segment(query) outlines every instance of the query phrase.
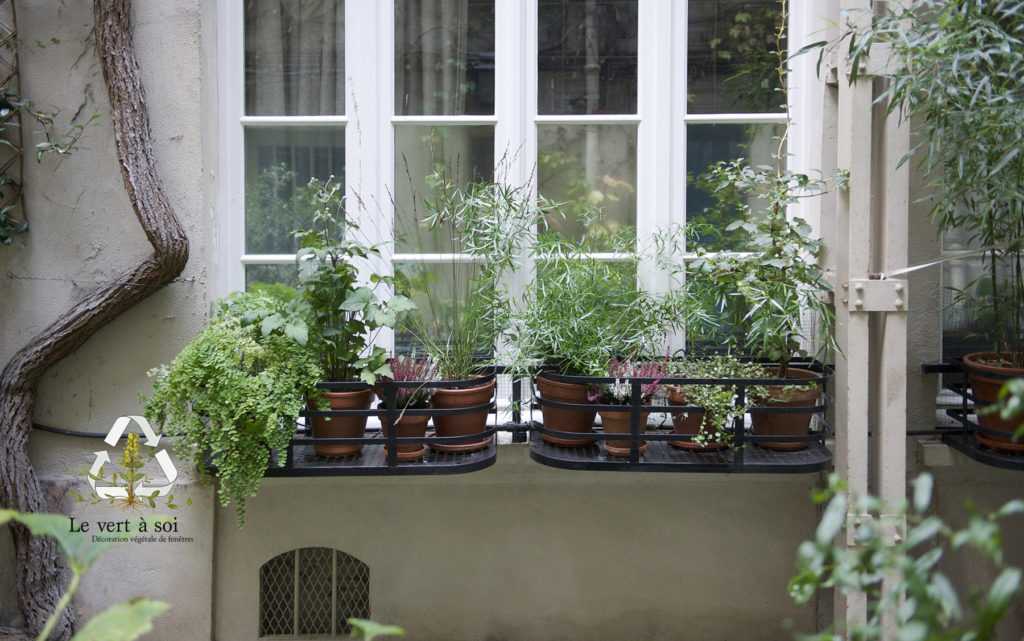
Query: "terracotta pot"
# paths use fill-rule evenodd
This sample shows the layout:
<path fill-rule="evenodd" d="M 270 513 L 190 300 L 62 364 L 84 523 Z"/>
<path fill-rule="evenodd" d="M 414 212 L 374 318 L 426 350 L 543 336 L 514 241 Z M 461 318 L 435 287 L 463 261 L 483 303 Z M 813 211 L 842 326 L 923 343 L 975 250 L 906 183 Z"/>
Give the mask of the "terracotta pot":
<path fill-rule="evenodd" d="M 706 415 L 703 410 L 684 412 L 673 412 L 673 434 L 696 436 L 700 433 Z M 675 448 L 696 451 L 717 451 L 727 448 L 726 444 L 718 441 L 702 444 L 695 441 L 669 441 L 668 443 Z M 683 391 L 677 387 L 672 387 L 669 393 L 669 403 L 673 405 L 690 405 Z M 706 425 L 703 432 L 713 434 L 716 430 L 714 425 Z"/>
<path fill-rule="evenodd" d="M 596 414 L 596 410 L 581 410 L 553 407 L 542 407 L 544 426 L 552 430 L 584 434 L 592 432 Z M 567 383 L 550 379 L 542 373 L 535 378 L 542 399 L 573 403 L 589 404 L 587 385 Z M 578 446 L 593 443 L 593 438 L 573 438 L 542 434 L 543 441 L 553 444 L 565 446 Z"/>
<path fill-rule="evenodd" d="M 313 437 L 359 438 L 364 436 L 367 416 L 314 416 L 312 421 Z M 373 394 L 372 388 L 363 390 L 338 392 L 323 392 L 323 396 L 328 400 L 331 409 L 338 410 L 369 409 Z M 329 457 L 350 456 L 360 454 L 363 444 L 324 443 L 314 445 L 315 453 L 319 456 Z M 309 402 L 310 409 L 316 409 L 316 402 Z"/>
<path fill-rule="evenodd" d="M 429 416 L 418 416 L 402 415 L 396 422 L 396 437 L 425 437 Z M 397 460 L 402 461 L 411 461 L 420 459 L 427 451 L 425 443 L 397 444 Z M 386 439 L 390 431 L 385 420 L 382 424 L 382 432 Z M 385 444 L 385 453 L 388 449 Z"/>
<path fill-rule="evenodd" d="M 434 408 L 443 409 L 453 409 L 485 404 L 491 401 L 497 381 L 492 379 L 481 385 L 459 389 L 450 389 L 438 388 L 433 395 L 431 403 Z M 486 430 L 489 411 L 485 409 L 477 412 L 433 417 L 437 437 L 462 436 L 480 433 Z M 471 452 L 486 448 L 492 439 L 487 436 L 480 441 L 476 441 L 448 444 L 431 443 L 430 448 L 446 452 Z"/>
<path fill-rule="evenodd" d="M 752 426 L 754 435 L 775 436 L 807 436 L 814 413 L 752 413 Z M 767 388 L 768 398 L 762 402 L 761 407 L 779 408 L 802 407 L 812 407 L 818 404 L 820 389 L 818 385 L 806 388 L 798 388 L 790 386 L 771 386 Z M 808 448 L 808 442 L 804 441 L 793 442 L 776 441 L 757 443 L 762 448 L 780 451 L 796 451 Z M 789 368 L 786 377 L 792 379 L 813 380 L 820 376 L 815 372 L 797 368 Z"/>
<path fill-rule="evenodd" d="M 1006 381 L 1013 378 L 1024 377 L 1024 369 L 998 365 L 1000 355 L 992 352 L 977 352 L 963 356 L 963 363 L 978 409 L 985 405 L 999 402 L 998 392 Z M 1012 421 L 1001 418 L 998 414 L 978 414 L 978 422 L 981 427 L 1000 434 L 990 434 L 974 433 L 978 442 L 988 447 L 1002 451 L 1018 453 L 1024 452 L 1024 442 L 1013 442 L 1012 436 L 1020 426 L 1021 420 Z"/>
<path fill-rule="evenodd" d="M 602 421 L 603 431 L 607 434 L 630 434 L 630 419 L 631 413 L 629 409 L 622 410 L 601 410 L 600 414 Z M 626 438 L 604 439 L 605 448 L 610 456 L 630 456 L 631 438 Z M 640 415 L 640 427 L 641 433 L 645 431 L 650 412 L 644 410 Z M 639 448 L 640 454 L 645 454 L 647 447 L 646 442 L 641 441 Z"/>

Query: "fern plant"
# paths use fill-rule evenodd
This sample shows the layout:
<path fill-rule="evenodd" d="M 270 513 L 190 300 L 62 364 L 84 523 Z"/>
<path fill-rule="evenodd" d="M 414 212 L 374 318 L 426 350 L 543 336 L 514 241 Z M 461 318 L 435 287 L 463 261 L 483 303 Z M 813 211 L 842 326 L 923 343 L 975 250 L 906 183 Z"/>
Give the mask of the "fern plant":
<path fill-rule="evenodd" d="M 164 433 L 176 437 L 176 447 L 202 471 L 212 466 L 219 481 L 218 495 L 222 505 L 234 504 L 240 525 L 244 523 L 246 500 L 256 493 L 271 459 L 271 452 L 285 448 L 294 433 L 295 421 L 323 375 L 316 354 L 308 348 L 306 326 L 295 303 L 284 303 L 263 293 L 238 294 L 224 303 L 210 324 L 180 352 L 170 365 L 153 370 L 154 390 L 144 406 L 147 418 L 162 426 Z"/>

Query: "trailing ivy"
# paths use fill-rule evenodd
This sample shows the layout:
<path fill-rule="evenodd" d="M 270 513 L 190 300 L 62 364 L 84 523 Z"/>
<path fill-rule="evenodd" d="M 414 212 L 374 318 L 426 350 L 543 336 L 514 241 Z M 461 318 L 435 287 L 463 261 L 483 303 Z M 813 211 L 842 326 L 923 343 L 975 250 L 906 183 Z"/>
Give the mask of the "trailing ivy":
<path fill-rule="evenodd" d="M 225 302 L 209 325 L 168 365 L 153 371 L 154 392 L 145 405 L 145 416 L 161 425 L 165 434 L 175 437 L 178 450 L 194 462 L 202 472 L 214 466 L 219 483 L 219 498 L 223 506 L 234 504 L 239 523 L 244 525 L 246 500 L 255 494 L 270 463 L 270 452 L 285 448 L 294 433 L 296 419 L 323 374 L 315 356 L 306 347 L 307 326 L 298 313 L 296 301 L 286 302 L 259 291 L 232 296 Z"/>

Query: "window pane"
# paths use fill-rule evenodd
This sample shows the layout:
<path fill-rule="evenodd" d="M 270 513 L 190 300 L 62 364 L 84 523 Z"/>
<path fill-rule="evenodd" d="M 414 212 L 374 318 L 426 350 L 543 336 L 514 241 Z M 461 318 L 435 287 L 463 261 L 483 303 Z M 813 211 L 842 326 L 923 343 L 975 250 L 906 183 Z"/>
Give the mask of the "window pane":
<path fill-rule="evenodd" d="M 246 254 L 270 254 L 295 253 L 296 247 L 292 233 L 307 226 L 311 221 L 315 207 L 313 199 L 318 186 L 309 182 L 314 178 L 325 183 L 332 175 L 343 181 L 344 173 L 344 130 L 339 128 L 295 127 L 249 128 L 245 134 L 246 218 Z"/>
<path fill-rule="evenodd" d="M 637 112 L 637 64 L 638 2 L 634 0 L 539 0 L 538 39 L 539 43 L 538 62 L 539 85 L 538 92 L 538 114 L 632 114 Z"/>
<path fill-rule="evenodd" d="M 737 217 L 729 212 L 716 212 L 706 211 L 714 202 L 712 196 L 699 185 L 700 176 L 709 170 L 715 163 L 743 158 L 751 165 L 774 165 L 780 137 L 785 129 L 782 125 L 765 125 L 720 124 L 716 125 L 691 125 L 687 127 L 687 223 L 697 226 L 700 236 L 699 244 L 710 250 L 725 250 L 742 251 L 745 247 L 745 233 L 741 229 L 725 233 L 724 228 Z M 757 203 L 750 203 L 755 208 Z"/>
<path fill-rule="evenodd" d="M 327 115 L 344 114 L 345 99 L 344 26 L 344 0 L 245 0 L 245 75 L 246 113 L 250 115 Z"/>
<path fill-rule="evenodd" d="M 634 237 L 636 218 L 636 175 L 637 125 L 540 125 L 538 129 L 538 176 L 540 193 L 550 200 L 561 203 L 564 216 L 550 215 L 547 222 L 549 230 L 576 240 L 587 240 L 596 251 L 613 249 L 615 238 Z"/>
<path fill-rule="evenodd" d="M 494 131 L 492 126 L 444 126 L 398 125 L 395 129 L 396 159 L 395 176 L 395 223 L 396 245 L 398 253 L 447 253 L 459 251 L 459 246 L 449 230 L 441 229 L 429 229 L 423 222 L 428 215 L 435 192 L 432 186 L 443 180 L 464 184 L 474 181 L 493 181 L 494 153 Z"/>
<path fill-rule="evenodd" d="M 780 0 L 689 0 L 688 79 L 688 112 L 697 114 L 781 112 L 786 101 L 777 72 L 778 60 L 776 35 L 781 17 Z"/>
<path fill-rule="evenodd" d="M 298 274 L 295 264 L 288 264 L 284 265 L 245 265 L 245 273 L 246 289 L 249 290 L 255 287 L 263 287 L 267 286 L 274 287 L 279 284 L 294 287 L 298 285 Z"/>
<path fill-rule="evenodd" d="M 405 319 L 395 331 L 395 348 L 397 353 L 424 352 L 424 340 L 443 341 L 452 336 L 462 338 L 469 336 L 469 332 L 456 332 L 456 322 L 469 319 L 468 306 L 479 299 L 471 295 L 480 285 L 479 276 L 480 270 L 477 264 L 451 261 L 443 263 L 400 263 L 395 265 L 396 291 L 410 297 L 418 305 L 413 317 Z M 494 346 L 480 345 L 476 351 L 486 353 Z"/>
<path fill-rule="evenodd" d="M 494 0 L 401 0 L 395 4 L 396 27 L 395 46 L 395 113 L 399 115 L 453 115 L 494 113 L 495 15 Z"/>

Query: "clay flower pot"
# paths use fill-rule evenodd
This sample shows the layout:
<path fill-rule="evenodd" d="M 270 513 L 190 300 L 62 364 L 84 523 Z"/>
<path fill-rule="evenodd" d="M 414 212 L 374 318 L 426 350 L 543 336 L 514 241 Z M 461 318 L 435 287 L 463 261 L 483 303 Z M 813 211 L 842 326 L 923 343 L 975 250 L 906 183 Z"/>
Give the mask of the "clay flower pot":
<path fill-rule="evenodd" d="M 585 434 L 592 433 L 596 410 L 579 410 L 544 406 L 542 409 L 544 426 L 552 430 Z M 589 404 L 587 385 L 567 383 L 550 379 L 542 373 L 535 378 L 542 399 L 573 403 Z M 542 434 L 543 441 L 553 444 L 565 446 L 578 446 L 593 443 L 593 438 L 573 438 Z"/>
<path fill-rule="evenodd" d="M 752 431 L 754 435 L 777 436 L 807 436 L 810 432 L 810 424 L 814 413 L 752 413 Z M 820 388 L 816 384 L 810 387 L 804 388 L 789 386 L 768 386 L 768 398 L 761 401 L 760 407 L 780 408 L 801 407 L 812 407 L 817 405 L 820 395 Z M 781 441 L 757 443 L 759 447 L 779 451 L 797 451 L 808 448 L 808 441 L 785 442 Z M 788 369 L 787 378 L 791 379 L 816 380 L 819 375 L 812 371 L 792 367 Z"/>
<path fill-rule="evenodd" d="M 313 437 L 359 438 L 364 436 L 367 416 L 313 416 L 312 421 Z M 331 409 L 338 410 L 369 409 L 373 394 L 373 390 L 368 388 L 363 390 L 334 392 L 323 392 L 323 396 L 328 400 Z M 323 443 L 314 445 L 315 453 L 319 456 L 329 457 L 352 456 L 361 453 L 363 444 Z M 310 402 L 309 409 L 316 409 L 316 402 Z"/>
<path fill-rule="evenodd" d="M 431 403 L 434 408 L 443 409 L 454 409 L 486 404 L 491 401 L 497 381 L 491 379 L 485 383 L 473 387 L 458 389 L 450 389 L 438 388 L 433 394 Z M 443 416 L 434 416 L 435 434 L 440 437 L 463 436 L 480 433 L 486 430 L 489 410 L 485 409 L 475 412 Z M 470 452 L 485 449 L 492 439 L 488 436 L 478 441 L 455 443 L 431 443 L 430 448 L 444 452 Z"/>
<path fill-rule="evenodd" d="M 999 402 L 998 394 L 1002 386 L 1010 379 L 1024 376 L 1024 369 L 1001 365 L 1000 355 L 992 352 L 978 352 L 969 354 L 963 357 L 963 364 L 978 408 Z M 1013 442 L 1012 436 L 1020 426 L 1019 421 L 1006 420 L 997 414 L 979 414 L 977 418 L 980 427 L 1000 434 L 990 434 L 974 433 L 978 442 L 987 447 L 1005 452 L 1018 453 L 1024 452 L 1024 442 Z"/>
<path fill-rule="evenodd" d="M 605 448 L 609 455 L 624 457 L 630 455 L 631 442 L 630 433 L 630 412 L 628 408 L 623 410 L 601 410 L 600 414 L 602 421 L 603 430 L 605 434 L 625 434 L 628 438 L 608 438 L 604 440 Z M 642 411 L 640 415 L 640 432 L 645 431 L 650 412 Z M 639 447 L 639 451 L 641 455 L 645 453 L 647 448 L 647 442 L 641 441 Z"/>
<path fill-rule="evenodd" d="M 395 421 L 396 431 L 396 437 L 425 437 L 429 416 L 413 416 L 399 414 L 400 418 Z M 397 444 L 397 461 L 411 461 L 420 459 L 428 451 L 424 443 Z M 387 421 L 382 421 L 382 432 L 386 439 L 389 434 Z M 385 452 L 389 451 L 386 444 Z"/>
<path fill-rule="evenodd" d="M 706 413 L 702 410 L 684 412 L 673 412 L 673 434 L 696 436 L 700 434 L 702 425 L 706 417 Z M 671 446 L 680 449 L 696 451 L 716 451 L 724 449 L 728 446 L 718 441 L 708 442 L 704 444 L 692 441 L 667 441 Z M 690 405 L 682 389 L 673 386 L 669 393 L 669 403 L 673 405 Z M 715 433 L 716 429 L 714 425 L 704 425 L 704 433 L 709 434 Z"/>

